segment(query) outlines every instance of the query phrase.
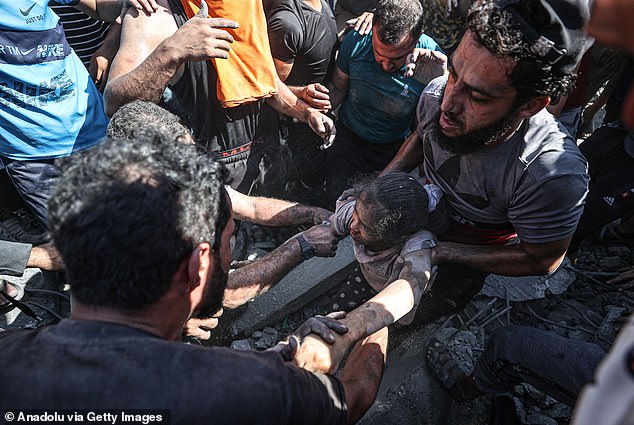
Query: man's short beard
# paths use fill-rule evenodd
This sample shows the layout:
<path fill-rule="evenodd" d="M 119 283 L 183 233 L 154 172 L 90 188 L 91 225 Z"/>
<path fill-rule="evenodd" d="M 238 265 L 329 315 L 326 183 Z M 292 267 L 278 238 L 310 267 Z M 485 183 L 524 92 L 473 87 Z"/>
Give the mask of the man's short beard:
<path fill-rule="evenodd" d="M 228 272 L 222 271 L 221 261 L 219 253 L 219 250 L 213 250 L 213 260 L 214 264 L 211 278 L 207 285 L 201 302 L 193 315 L 194 318 L 204 319 L 212 317 L 222 306 L 224 296 L 224 292 L 227 286 L 228 276 Z"/>
<path fill-rule="evenodd" d="M 472 153 L 480 149 L 486 145 L 495 142 L 502 136 L 511 130 L 517 117 L 517 110 L 513 109 L 498 121 L 484 128 L 474 130 L 466 134 L 460 136 L 452 137 L 448 136 L 443 133 L 439 123 L 441 112 L 439 111 L 433 121 L 436 135 L 436 140 L 440 147 L 446 151 L 456 155 L 462 155 Z"/>

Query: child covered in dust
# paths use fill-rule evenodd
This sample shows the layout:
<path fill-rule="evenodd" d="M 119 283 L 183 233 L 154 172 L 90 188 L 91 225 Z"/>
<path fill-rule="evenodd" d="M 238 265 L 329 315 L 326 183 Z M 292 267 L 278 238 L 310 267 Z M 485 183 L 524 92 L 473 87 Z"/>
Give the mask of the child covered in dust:
<path fill-rule="evenodd" d="M 352 191 L 346 194 L 337 201 L 335 214 L 331 218 L 333 232 L 340 237 L 350 235 L 354 242 L 354 253 L 365 279 L 374 290 L 380 291 L 398 277 L 399 270 L 395 270 L 396 260 L 412 252 L 435 247 L 434 232 L 440 232 L 448 224 L 441 188 L 432 184 L 422 185 L 413 177 L 403 172 L 393 172 L 369 178 L 355 185 Z M 432 278 L 424 282 L 419 282 L 422 286 L 416 300 L 431 288 Z M 416 308 L 399 322 L 406 325 L 412 322 Z"/>
<path fill-rule="evenodd" d="M 377 346 L 385 352 L 387 342 L 386 327 L 398 320 L 403 325 L 411 324 L 422 295 L 430 289 L 433 282 L 433 268 L 431 260 L 431 249 L 435 244 L 433 232 L 442 232 L 448 222 L 440 188 L 434 185 L 422 185 L 406 173 L 394 172 L 367 179 L 358 184 L 350 191 L 346 191 L 338 201 L 336 209 L 330 220 L 333 232 L 340 237 L 350 235 L 354 242 L 354 252 L 366 280 L 378 293 L 374 297 L 352 311 L 338 321 L 347 328 L 344 334 L 333 335 L 334 344 L 330 344 L 315 336 L 296 338 L 298 348 L 293 360 L 298 365 L 316 372 L 334 373 L 349 350 L 361 339 L 376 340 Z"/>

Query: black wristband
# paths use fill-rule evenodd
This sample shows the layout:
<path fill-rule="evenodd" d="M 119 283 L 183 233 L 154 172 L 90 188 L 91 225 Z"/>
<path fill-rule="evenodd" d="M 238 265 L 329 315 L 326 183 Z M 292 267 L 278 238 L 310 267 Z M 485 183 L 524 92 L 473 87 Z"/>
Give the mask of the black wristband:
<path fill-rule="evenodd" d="M 302 258 L 303 260 L 307 260 L 315 256 L 315 251 L 313 247 L 306 241 L 302 234 L 298 234 L 296 237 L 300 245 Z"/>

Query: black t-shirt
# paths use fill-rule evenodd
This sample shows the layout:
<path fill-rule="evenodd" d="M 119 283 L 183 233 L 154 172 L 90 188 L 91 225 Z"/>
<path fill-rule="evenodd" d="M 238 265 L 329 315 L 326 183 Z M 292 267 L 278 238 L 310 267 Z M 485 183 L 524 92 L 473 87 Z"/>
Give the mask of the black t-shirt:
<path fill-rule="evenodd" d="M 321 13 L 300 0 L 270 0 L 264 4 L 267 20 L 269 40 L 273 57 L 284 62 L 293 62 L 293 66 L 285 84 L 304 86 L 311 83 L 323 83 L 327 82 L 333 61 L 333 49 L 337 40 L 337 32 L 335 19 L 331 9 L 326 1 L 321 0 L 322 6 Z"/>
<path fill-rule="evenodd" d="M 64 320 L 60 324 L 34 330 L 9 331 L 0 333 L 0 382 L 0 411 L 15 409 L 118 409 L 165 409 L 170 412 L 172 424 L 341 424 L 345 423 L 345 406 L 343 389 L 337 378 L 311 373 L 283 362 L 279 354 L 270 352 L 237 351 L 222 347 L 209 348 L 164 340 L 140 330 L 119 324 L 87 321 Z"/>

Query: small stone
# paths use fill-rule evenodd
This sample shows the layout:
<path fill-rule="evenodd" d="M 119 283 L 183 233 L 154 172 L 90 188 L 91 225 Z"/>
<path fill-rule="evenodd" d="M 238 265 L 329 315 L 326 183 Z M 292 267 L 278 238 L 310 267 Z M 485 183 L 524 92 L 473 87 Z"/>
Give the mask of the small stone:
<path fill-rule="evenodd" d="M 262 338 L 263 334 L 261 331 L 254 331 L 251 336 L 253 337 L 251 338 L 257 339 Z"/>
<path fill-rule="evenodd" d="M 263 329 L 262 334 L 262 338 L 257 342 L 262 342 L 263 345 L 264 343 L 265 348 L 272 347 L 276 343 L 278 335 L 278 333 L 276 329 L 269 327 L 267 327 Z M 258 347 L 256 343 L 256 347 Z"/>
<path fill-rule="evenodd" d="M 340 298 L 345 298 L 345 294 L 343 293 L 341 293 L 340 296 Z"/>
<path fill-rule="evenodd" d="M 348 307 L 350 307 L 354 308 L 356 305 L 357 304 L 353 301 L 347 303 Z"/>
<path fill-rule="evenodd" d="M 357 295 L 359 294 L 359 291 L 358 290 L 354 290 L 354 294 Z"/>
<path fill-rule="evenodd" d="M 602 258 L 599 262 L 599 265 L 600 269 L 606 271 L 610 271 L 618 269 L 621 265 L 621 258 L 617 256 L 610 256 Z"/>
<path fill-rule="evenodd" d="M 533 425 L 558 425 L 558 422 L 554 419 L 542 414 L 538 413 L 535 413 L 528 415 L 527 419 L 526 424 Z"/>
<path fill-rule="evenodd" d="M 361 282 L 361 278 L 358 276 L 356 276 L 355 279 L 356 282 L 359 283 Z"/>
<path fill-rule="evenodd" d="M 265 327 L 262 332 L 264 333 L 271 334 L 275 334 L 273 335 L 277 336 L 277 330 L 275 328 L 269 327 Z"/>
<path fill-rule="evenodd" d="M 338 310 L 339 308 L 339 304 L 335 303 L 334 305 L 333 303 L 332 309 L 334 310 Z"/>
<path fill-rule="evenodd" d="M 236 340 L 231 343 L 231 347 L 232 349 L 242 351 L 246 351 L 251 349 L 251 347 L 248 340 L 247 339 L 243 339 L 241 340 Z"/>
<path fill-rule="evenodd" d="M 264 340 L 259 340 L 255 342 L 255 348 L 261 350 L 263 350 L 269 348 L 269 347 Z"/>
<path fill-rule="evenodd" d="M 562 418 L 566 420 L 569 419 L 572 413 L 572 409 L 568 406 L 561 403 L 556 403 L 549 407 L 547 412 L 549 417 L 558 418 Z"/>

